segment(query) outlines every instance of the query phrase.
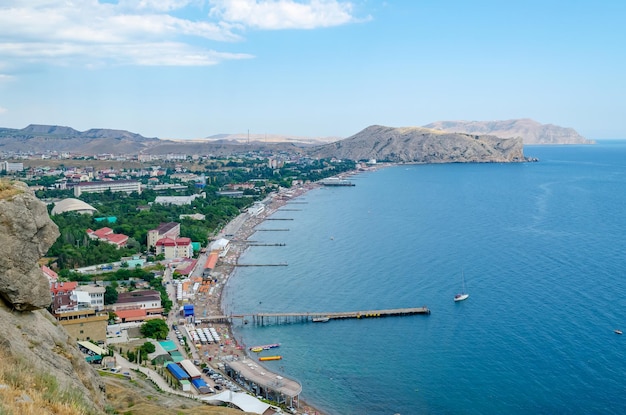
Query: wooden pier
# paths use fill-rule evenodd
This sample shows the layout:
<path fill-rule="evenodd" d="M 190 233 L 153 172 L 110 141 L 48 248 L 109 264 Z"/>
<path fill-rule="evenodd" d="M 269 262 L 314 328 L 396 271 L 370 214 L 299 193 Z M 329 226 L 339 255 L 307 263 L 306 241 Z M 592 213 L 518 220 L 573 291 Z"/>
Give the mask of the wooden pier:
<path fill-rule="evenodd" d="M 232 322 L 233 319 L 240 319 L 247 324 L 250 320 L 253 324 L 260 325 L 285 324 L 296 323 L 306 323 L 315 321 L 325 321 L 345 319 L 363 319 L 415 315 L 419 314 L 424 315 L 428 315 L 432 312 L 425 306 L 423 307 L 375 310 L 342 312 L 314 312 L 300 313 L 296 312 L 292 313 L 271 313 L 241 314 L 226 316 L 221 316 L 203 317 L 201 321 L 228 321 Z"/>

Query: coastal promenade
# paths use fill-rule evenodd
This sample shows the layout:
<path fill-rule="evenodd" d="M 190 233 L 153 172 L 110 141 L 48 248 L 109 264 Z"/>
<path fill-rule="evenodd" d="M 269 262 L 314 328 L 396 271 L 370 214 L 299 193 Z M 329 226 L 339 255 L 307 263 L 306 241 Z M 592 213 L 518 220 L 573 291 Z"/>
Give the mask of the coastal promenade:
<path fill-rule="evenodd" d="M 320 186 L 313 183 L 271 195 L 263 201 L 265 208 L 259 215 L 253 215 L 246 212 L 241 214 L 225 225 L 215 239 L 225 238 L 230 240 L 230 248 L 224 257 L 220 258 L 213 274 L 217 281 L 214 285 L 216 289 L 196 297 L 192 300 L 195 306 L 197 323 L 210 323 L 220 334 L 223 340 L 220 344 L 202 345 L 199 350 L 192 349 L 192 355 L 215 369 L 219 368 L 222 364 L 241 374 L 260 376 L 257 380 L 259 384 L 267 388 L 278 391 L 292 400 L 297 397 L 301 389 L 300 383 L 292 380 L 283 374 L 273 373 L 258 362 L 247 354 L 245 346 L 234 337 L 231 325 L 232 321 L 228 313 L 228 304 L 222 304 L 222 292 L 233 272 L 237 268 L 240 255 L 255 242 L 247 240 L 257 229 L 256 228 L 281 207 L 290 204 L 293 198 L 301 196 L 310 190 Z M 298 399 L 296 406 L 299 413 L 322 415 L 321 411 Z M 249 363 L 260 366 L 251 370 Z M 197 275 L 201 275 L 201 270 L 193 270 Z"/>

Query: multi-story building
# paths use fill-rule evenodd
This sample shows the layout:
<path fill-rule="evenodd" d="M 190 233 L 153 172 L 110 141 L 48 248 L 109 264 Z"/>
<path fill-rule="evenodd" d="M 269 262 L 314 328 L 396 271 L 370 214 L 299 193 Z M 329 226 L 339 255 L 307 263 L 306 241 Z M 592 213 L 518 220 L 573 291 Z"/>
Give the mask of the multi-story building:
<path fill-rule="evenodd" d="M 191 258 L 193 255 L 193 247 L 191 243 L 191 239 L 186 237 L 177 238 L 175 239 L 166 237 L 160 239 L 156 242 L 155 251 L 155 255 L 163 254 L 165 259 L 184 258 Z"/>
<path fill-rule="evenodd" d="M 52 298 L 51 311 L 54 316 L 65 328 L 71 336 L 77 340 L 106 341 L 106 328 L 108 321 L 108 313 L 100 311 L 92 307 L 92 299 L 90 289 L 85 286 L 79 288 L 77 282 L 52 282 L 50 289 Z M 99 290 L 94 290 L 93 294 L 97 305 L 100 298 L 102 302 L 101 311 L 104 306 L 104 288 L 98 287 L 92 288 L 102 288 L 101 297 L 97 296 Z"/>
<path fill-rule="evenodd" d="M 205 198 L 205 192 L 200 194 L 196 194 L 188 196 L 157 196 L 154 202 L 155 204 L 168 205 L 178 205 L 176 206 L 190 205 L 197 198 Z"/>
<path fill-rule="evenodd" d="M 148 249 L 156 247 L 157 241 L 163 238 L 170 238 L 175 239 L 179 237 L 180 233 L 180 223 L 172 222 L 168 222 L 166 223 L 162 223 L 155 229 L 148 231 L 147 238 L 147 245 Z"/>
<path fill-rule="evenodd" d="M 106 341 L 106 329 L 108 322 L 108 313 L 104 312 L 99 312 L 93 309 L 90 308 L 72 311 L 67 311 L 56 313 L 55 316 L 59 322 L 72 337 L 77 340 Z"/>
<path fill-rule="evenodd" d="M 100 286 L 88 285 L 79 285 L 74 291 L 81 291 L 87 293 L 89 296 L 89 301 L 90 307 L 97 311 L 102 311 L 105 307 L 104 300 L 104 296 L 106 291 L 105 287 Z"/>
<path fill-rule="evenodd" d="M 77 304 L 72 298 L 72 293 L 74 289 L 78 286 L 78 282 L 55 282 L 51 284 L 50 289 L 51 293 L 52 301 L 50 308 L 52 313 L 55 314 L 61 310 L 73 309 Z"/>
<path fill-rule="evenodd" d="M 13 162 L 3 161 L 5 162 L 0 162 L 0 170 L 2 171 L 6 171 L 7 173 L 14 172 L 20 172 L 24 170 L 24 168 L 23 163 L 19 162 Z"/>
<path fill-rule="evenodd" d="M 130 193 L 134 192 L 141 193 L 141 184 L 139 181 L 131 180 L 112 180 L 108 181 L 84 182 L 77 183 L 74 187 L 74 193 L 75 197 L 79 197 L 83 193 L 102 193 L 108 190 L 112 192 L 123 192 Z"/>

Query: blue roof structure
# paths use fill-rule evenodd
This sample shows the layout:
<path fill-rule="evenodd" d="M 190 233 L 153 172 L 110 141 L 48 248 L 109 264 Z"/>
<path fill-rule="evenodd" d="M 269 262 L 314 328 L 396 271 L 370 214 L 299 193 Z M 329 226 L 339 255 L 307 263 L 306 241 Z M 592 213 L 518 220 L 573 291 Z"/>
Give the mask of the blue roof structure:
<path fill-rule="evenodd" d="M 179 366 L 175 363 L 171 362 L 167 364 L 167 368 L 178 380 L 189 379 L 189 375 Z"/>
<path fill-rule="evenodd" d="M 199 393 L 204 394 L 209 393 L 213 393 L 214 391 L 213 389 L 209 387 L 203 379 L 197 378 L 199 379 L 192 379 L 191 382 L 193 386 L 197 389 Z"/>

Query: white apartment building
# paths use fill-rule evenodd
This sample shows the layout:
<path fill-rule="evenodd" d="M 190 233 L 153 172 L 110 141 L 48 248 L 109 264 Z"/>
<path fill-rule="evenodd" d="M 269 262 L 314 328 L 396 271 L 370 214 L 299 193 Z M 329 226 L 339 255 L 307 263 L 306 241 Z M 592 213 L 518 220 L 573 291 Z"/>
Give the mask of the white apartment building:
<path fill-rule="evenodd" d="M 129 193 L 136 192 L 141 193 L 141 184 L 139 181 L 129 180 L 118 180 L 114 181 L 81 182 L 74 185 L 74 193 L 75 197 L 79 197 L 83 193 L 102 193 L 108 190 L 112 192 L 124 192 Z"/>

